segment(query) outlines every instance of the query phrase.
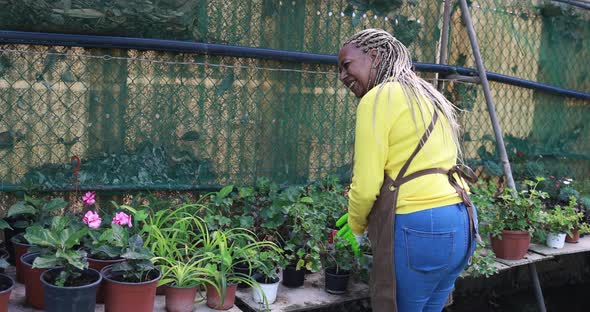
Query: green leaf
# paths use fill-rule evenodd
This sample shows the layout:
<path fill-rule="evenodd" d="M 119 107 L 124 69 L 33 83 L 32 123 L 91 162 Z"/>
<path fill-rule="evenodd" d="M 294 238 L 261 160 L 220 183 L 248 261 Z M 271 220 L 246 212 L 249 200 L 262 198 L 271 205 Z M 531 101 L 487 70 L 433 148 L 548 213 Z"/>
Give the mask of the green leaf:
<path fill-rule="evenodd" d="M 137 234 L 134 234 L 129 240 L 129 245 L 132 250 L 141 248 L 143 245 L 143 241 L 141 237 Z"/>
<path fill-rule="evenodd" d="M 4 258 L 0 258 L 0 268 L 5 269 L 10 265 Z"/>
<path fill-rule="evenodd" d="M 12 217 L 24 214 L 37 214 L 37 210 L 34 206 L 29 205 L 22 201 L 19 201 L 10 207 L 7 213 L 7 217 Z"/>
<path fill-rule="evenodd" d="M 64 259 L 67 263 L 81 270 L 83 270 L 87 268 L 88 267 L 88 263 L 86 259 L 86 252 L 84 251 L 68 250 L 65 251 L 59 250 L 56 253 L 56 257 Z"/>
<path fill-rule="evenodd" d="M 72 248 L 80 243 L 80 239 L 85 236 L 89 232 L 90 228 L 83 228 L 77 231 L 66 236 L 67 240 L 65 241 L 64 246 L 66 248 Z"/>
<path fill-rule="evenodd" d="M 135 222 L 141 222 L 147 219 L 148 215 L 149 216 L 146 210 L 145 209 L 137 211 L 133 216 Z"/>
<path fill-rule="evenodd" d="M 54 198 L 43 206 L 42 211 L 46 212 L 50 212 L 59 210 L 63 209 L 67 206 L 67 202 L 62 198 Z"/>
<path fill-rule="evenodd" d="M 301 203 L 307 203 L 311 204 L 314 203 L 313 199 L 310 197 L 302 197 L 300 200 Z"/>
<path fill-rule="evenodd" d="M 27 203 L 37 208 L 41 207 L 43 205 L 44 201 L 41 199 L 34 198 L 29 196 L 25 194 L 24 198 L 25 203 Z"/>
<path fill-rule="evenodd" d="M 44 247 L 55 247 L 60 245 L 57 236 L 50 231 L 45 229 L 38 225 L 34 225 L 34 226 L 27 228 L 26 233 L 24 236 L 27 241 L 31 244 Z"/>
<path fill-rule="evenodd" d="M 151 259 L 153 256 L 147 249 L 145 250 L 149 252 L 141 252 L 144 250 L 132 251 L 128 251 L 121 255 L 122 258 L 133 260 L 147 260 Z"/>
<path fill-rule="evenodd" d="M 110 258 L 113 258 L 120 257 L 122 251 L 120 247 L 111 246 L 107 245 L 102 245 L 92 250 L 92 254 L 95 255 L 101 253 L 105 255 Z"/>
<path fill-rule="evenodd" d="M 56 216 L 52 218 L 51 223 L 51 229 L 54 233 L 55 232 L 61 231 L 65 229 L 69 226 L 71 221 L 69 218 L 62 216 Z"/>
<path fill-rule="evenodd" d="M 56 256 L 53 255 L 49 256 L 40 256 L 36 258 L 35 259 L 33 263 L 33 268 L 51 268 L 62 265 L 61 261 L 56 257 Z"/>
<path fill-rule="evenodd" d="M 12 228 L 4 219 L 0 219 L 0 230 L 8 229 L 12 229 Z"/>
<path fill-rule="evenodd" d="M 225 198 L 226 196 L 230 194 L 233 189 L 233 185 L 228 185 L 221 189 L 217 194 L 217 200 Z"/>
<path fill-rule="evenodd" d="M 129 240 L 128 233 L 122 226 L 115 224 L 111 224 L 112 229 L 111 234 L 112 232 L 112 237 L 109 241 L 113 242 L 117 246 L 121 246 L 121 247 L 129 245 Z M 142 240 L 140 246 L 144 243 L 143 242 Z"/>

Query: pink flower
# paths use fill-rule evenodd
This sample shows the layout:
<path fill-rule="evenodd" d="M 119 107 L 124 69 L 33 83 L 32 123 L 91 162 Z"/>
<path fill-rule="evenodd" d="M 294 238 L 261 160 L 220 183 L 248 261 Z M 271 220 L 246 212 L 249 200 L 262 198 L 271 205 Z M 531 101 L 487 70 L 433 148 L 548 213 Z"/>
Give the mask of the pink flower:
<path fill-rule="evenodd" d="M 96 229 L 100 227 L 102 221 L 98 213 L 96 213 L 92 211 L 87 211 L 83 219 L 83 222 L 93 229 Z"/>
<path fill-rule="evenodd" d="M 556 182 L 555 187 L 559 187 L 559 184 L 557 183 Z"/>
<path fill-rule="evenodd" d="M 120 213 L 116 213 L 114 218 L 112 219 L 112 223 L 117 224 L 122 226 L 127 224 L 130 229 L 132 226 L 132 217 L 123 212 L 118 212 Z"/>
<path fill-rule="evenodd" d="M 96 194 L 93 190 L 92 192 L 87 192 L 82 198 L 83 201 L 86 206 L 90 206 L 96 203 L 95 198 Z"/>

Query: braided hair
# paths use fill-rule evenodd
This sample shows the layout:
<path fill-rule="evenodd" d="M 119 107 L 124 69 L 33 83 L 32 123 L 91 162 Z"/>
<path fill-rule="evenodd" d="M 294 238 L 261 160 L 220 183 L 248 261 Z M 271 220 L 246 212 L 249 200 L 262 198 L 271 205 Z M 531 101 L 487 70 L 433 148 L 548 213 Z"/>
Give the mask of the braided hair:
<path fill-rule="evenodd" d="M 369 74 L 369 83 L 368 88 L 370 89 L 376 86 L 380 86 L 379 93 L 386 82 L 399 82 L 404 93 L 415 124 L 416 120 L 413 103 L 417 103 L 425 129 L 427 128 L 424 119 L 424 113 L 425 105 L 428 102 L 446 118 L 451 129 L 451 135 L 456 147 L 460 160 L 462 155 L 459 142 L 460 125 L 457 120 L 455 106 L 449 101 L 432 85 L 418 76 L 413 70 L 411 56 L 408 50 L 402 43 L 389 33 L 381 29 L 365 29 L 352 36 L 344 42 L 342 46 L 348 45 L 352 45 L 366 53 L 372 50 L 377 50 L 377 55 L 374 62 L 379 62 L 371 67 L 371 71 L 375 70 L 377 72 Z M 377 107 L 375 104 L 374 113 L 374 121 Z"/>

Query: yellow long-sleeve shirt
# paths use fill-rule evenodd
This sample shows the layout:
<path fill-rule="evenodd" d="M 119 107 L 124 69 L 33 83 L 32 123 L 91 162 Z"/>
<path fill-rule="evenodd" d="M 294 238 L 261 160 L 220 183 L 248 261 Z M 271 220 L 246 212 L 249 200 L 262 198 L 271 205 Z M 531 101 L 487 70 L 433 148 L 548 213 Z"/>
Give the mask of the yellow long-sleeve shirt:
<path fill-rule="evenodd" d="M 386 83 L 383 88 L 375 87 L 365 94 L 357 107 L 354 155 L 353 176 L 349 195 L 348 222 L 353 234 L 360 235 L 365 231 L 367 224 L 367 217 L 378 195 L 383 182 L 384 172 L 390 177 L 394 179 L 419 142 L 421 137 L 431 121 L 433 107 L 429 104 L 423 104 L 424 110 L 423 119 L 417 104 L 413 103 L 415 123 L 402 88 L 398 83 Z M 446 175 L 438 174 L 430 174 L 410 181 L 400 186 L 396 214 L 405 214 L 432 208 L 454 204 L 462 202 L 455 190 L 449 183 Z M 456 164 L 457 152 L 447 120 L 439 113 L 439 119 L 426 143 L 409 166 L 406 175 L 428 168 L 442 168 L 449 169 Z"/>

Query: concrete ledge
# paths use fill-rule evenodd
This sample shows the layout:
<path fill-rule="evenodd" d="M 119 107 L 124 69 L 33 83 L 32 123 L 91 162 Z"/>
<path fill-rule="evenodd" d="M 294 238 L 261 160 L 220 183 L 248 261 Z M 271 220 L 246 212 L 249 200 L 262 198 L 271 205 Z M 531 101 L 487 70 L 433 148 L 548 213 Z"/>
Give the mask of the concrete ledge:
<path fill-rule="evenodd" d="M 324 290 L 324 276 L 320 272 L 306 275 L 304 285 L 298 288 L 288 288 L 280 284 L 276 302 L 270 305 L 268 310 L 266 310 L 264 305 L 256 303 L 252 300 L 251 289 L 243 290 L 239 288 L 236 296 L 240 303 L 246 306 L 253 311 L 268 311 L 276 312 L 280 311 L 291 312 L 306 311 L 333 306 L 348 302 L 352 302 L 369 298 L 369 288 L 367 284 L 350 282 L 348 293 L 341 295 L 331 295 Z"/>

